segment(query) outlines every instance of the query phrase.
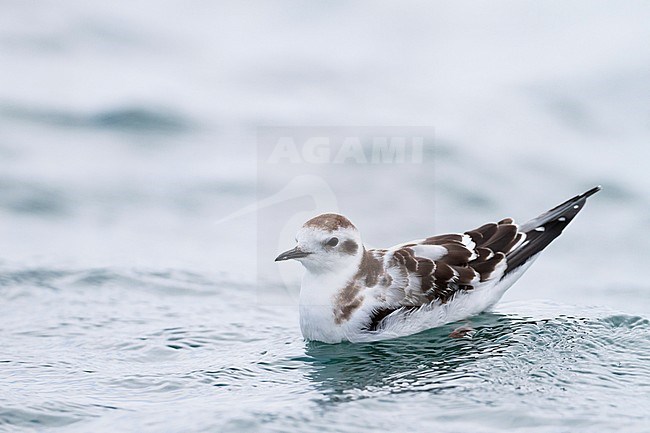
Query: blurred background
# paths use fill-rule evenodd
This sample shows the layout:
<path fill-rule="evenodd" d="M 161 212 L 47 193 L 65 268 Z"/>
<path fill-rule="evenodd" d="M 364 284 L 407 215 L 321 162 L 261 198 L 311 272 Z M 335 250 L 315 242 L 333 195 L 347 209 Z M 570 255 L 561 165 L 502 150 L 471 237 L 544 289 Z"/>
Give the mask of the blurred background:
<path fill-rule="evenodd" d="M 250 261 L 257 258 L 254 214 L 217 225 L 216 221 L 256 201 L 256 134 L 259 126 L 425 126 L 435 128 L 435 161 L 428 179 L 404 173 L 393 191 L 381 181 L 381 167 L 356 166 L 346 170 L 344 184 L 363 183 L 363 193 L 334 185 L 334 192 L 347 200 L 345 209 L 371 245 L 384 246 L 436 232 L 464 230 L 509 215 L 522 221 L 598 183 L 603 190 L 532 271 L 528 289 L 510 291 L 509 298 L 539 297 L 647 309 L 650 293 L 639 278 L 650 258 L 650 140 L 650 6 L 647 1 L 447 2 L 275 2 L 139 1 L 121 5 L 68 0 L 55 2 L 3 1 L 0 19 L 0 234 L 3 263 L 14 266 L 107 267 L 113 266 L 209 270 L 252 281 Z M 406 187 L 425 201 L 411 204 L 417 212 L 402 226 L 394 224 L 409 200 L 400 200 Z M 384 198 L 379 212 L 369 212 L 368 203 Z M 395 196 L 392 209 L 384 197 Z"/>
<path fill-rule="evenodd" d="M 356 2 L 158 0 L 125 2 L 1 0 L 0 5 L 0 295 L 0 318 L 0 432 L 67 427 L 69 431 L 240 431 L 305 431 L 306 420 L 318 432 L 350 422 L 350 431 L 377 431 L 407 417 L 416 430 L 489 431 L 525 426 L 554 432 L 570 418 L 576 431 L 611 430 L 645 431 L 647 388 L 647 338 L 650 292 L 646 277 L 650 258 L 650 7 L 647 0 Z M 505 297 L 503 311 L 544 319 L 530 325 L 523 319 L 481 318 L 504 335 L 495 350 L 487 333 L 476 348 L 470 340 L 450 344 L 447 329 L 401 345 L 336 352 L 310 349 L 301 339 L 295 305 L 259 303 L 256 293 L 286 290 L 279 278 L 258 279 L 259 262 L 270 264 L 281 246 L 291 246 L 293 229 L 258 239 L 259 216 L 249 207 L 284 190 L 287 173 L 258 162 L 260 129 L 313 127 L 424 128 L 435 130 L 423 164 L 321 166 L 318 174 L 328 180 L 340 212 L 352 218 L 369 246 L 385 246 L 438 233 L 462 231 L 509 216 L 522 222 L 597 184 L 604 188 Z M 405 353 L 389 371 L 379 367 L 393 353 Z M 294 277 L 291 290 L 298 290 L 298 264 L 284 264 Z M 600 322 L 591 308 L 620 312 Z M 543 364 L 553 373 L 534 376 L 532 367 Z M 316 211 L 309 200 L 298 203 L 305 215 Z M 385 397 L 401 391 L 402 406 Z M 407 384 L 395 392 L 392 374 Z M 568 312 L 586 320 L 567 323 Z M 554 304 L 550 312 L 535 301 Z M 557 327 L 543 328 L 550 317 Z"/>

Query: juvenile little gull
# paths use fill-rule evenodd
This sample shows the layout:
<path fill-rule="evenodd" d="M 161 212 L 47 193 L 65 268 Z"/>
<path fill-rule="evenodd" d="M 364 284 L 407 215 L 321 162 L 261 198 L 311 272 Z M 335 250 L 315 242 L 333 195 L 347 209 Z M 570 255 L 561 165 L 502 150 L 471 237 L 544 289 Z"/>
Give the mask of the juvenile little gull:
<path fill-rule="evenodd" d="M 307 221 L 296 234 L 297 247 L 278 255 L 276 262 L 296 258 L 305 268 L 300 293 L 300 326 L 304 338 L 328 343 L 373 341 L 408 335 L 475 315 L 493 306 L 533 262 L 544 248 L 554 240 L 580 211 L 589 197 L 602 189 L 598 186 L 574 197 L 520 226 L 508 218 L 461 233 L 445 234 L 400 244 L 387 249 L 367 249 L 363 246 L 358 229 L 344 216 L 331 213 L 322 214 Z"/>

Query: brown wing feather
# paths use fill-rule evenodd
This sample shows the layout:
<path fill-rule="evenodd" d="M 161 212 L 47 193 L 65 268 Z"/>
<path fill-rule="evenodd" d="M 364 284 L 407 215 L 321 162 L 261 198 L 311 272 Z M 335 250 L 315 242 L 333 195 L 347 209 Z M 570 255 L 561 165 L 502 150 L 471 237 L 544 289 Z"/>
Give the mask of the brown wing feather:
<path fill-rule="evenodd" d="M 497 223 L 489 223 L 463 234 L 447 234 L 430 237 L 418 242 L 414 242 L 386 251 L 386 268 L 388 273 L 392 272 L 390 283 L 386 289 L 392 295 L 385 298 L 393 300 L 376 311 L 368 325 L 368 329 L 374 330 L 381 326 L 381 321 L 394 311 L 415 308 L 434 301 L 446 303 L 457 293 L 474 289 L 477 284 L 502 276 L 494 273 L 500 264 L 504 262 L 505 256 L 523 237 L 511 219 L 507 218 Z M 447 253 L 434 260 L 416 255 L 414 248 L 419 245 L 432 245 L 444 247 Z"/>
<path fill-rule="evenodd" d="M 386 260 L 384 264 L 387 273 L 395 273 L 383 281 L 391 281 L 384 286 L 386 303 L 378 308 L 368 323 L 368 329 L 376 330 L 387 316 L 398 310 L 411 310 L 435 300 L 445 303 L 457 293 L 473 289 L 479 283 L 499 278 L 527 262 L 532 257 L 542 251 L 551 241 L 555 239 L 584 206 L 587 198 L 599 191 L 601 187 L 596 187 L 570 199 L 524 224 L 519 228 L 510 217 L 495 223 L 488 223 L 462 234 L 439 235 L 388 250 L 384 250 Z M 414 253 L 419 247 L 433 246 L 433 249 L 424 250 L 431 258 L 419 257 Z"/>

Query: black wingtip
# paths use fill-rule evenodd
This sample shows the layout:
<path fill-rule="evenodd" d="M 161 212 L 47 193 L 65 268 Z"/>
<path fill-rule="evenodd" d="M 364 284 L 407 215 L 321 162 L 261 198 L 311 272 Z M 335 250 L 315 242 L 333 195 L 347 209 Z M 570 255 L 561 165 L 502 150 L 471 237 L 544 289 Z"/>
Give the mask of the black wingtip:
<path fill-rule="evenodd" d="M 586 198 L 591 196 L 598 192 L 602 189 L 602 186 L 601 185 L 597 185 L 579 196 L 582 198 Z"/>
<path fill-rule="evenodd" d="M 598 185 L 581 194 L 570 199 L 520 226 L 520 230 L 526 234 L 526 239 L 522 245 L 507 254 L 508 266 L 506 270 L 506 275 L 513 270 L 527 262 L 530 258 L 536 255 L 540 252 L 556 238 L 561 234 L 563 230 L 583 208 L 587 198 L 601 190 L 601 186 Z"/>

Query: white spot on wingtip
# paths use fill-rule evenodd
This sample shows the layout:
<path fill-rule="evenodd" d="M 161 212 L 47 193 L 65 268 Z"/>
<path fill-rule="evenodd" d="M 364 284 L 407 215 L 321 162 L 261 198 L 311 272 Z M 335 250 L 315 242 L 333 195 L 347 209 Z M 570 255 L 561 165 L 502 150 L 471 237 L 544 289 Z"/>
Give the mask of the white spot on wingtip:
<path fill-rule="evenodd" d="M 566 218 L 565 217 L 561 217 L 557 219 L 559 220 L 558 221 L 562 222 L 566 221 Z"/>
<path fill-rule="evenodd" d="M 534 229 L 534 230 L 538 232 L 544 232 L 545 230 L 545 228 L 541 226 Z"/>
<path fill-rule="evenodd" d="M 576 204 L 576 205 L 573 206 L 574 209 L 578 209 L 580 206 Z"/>

